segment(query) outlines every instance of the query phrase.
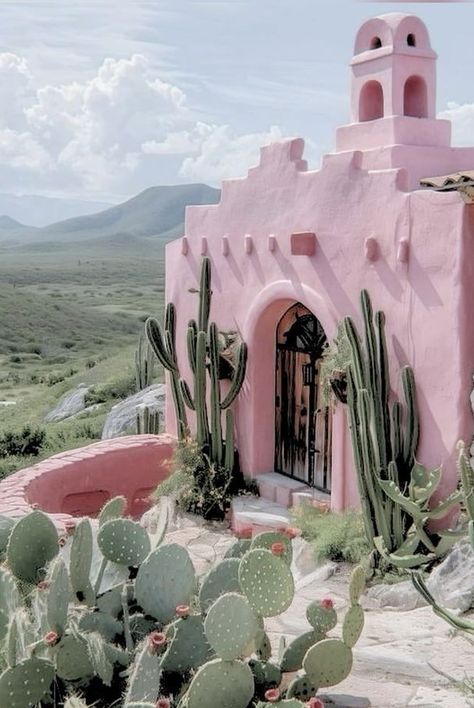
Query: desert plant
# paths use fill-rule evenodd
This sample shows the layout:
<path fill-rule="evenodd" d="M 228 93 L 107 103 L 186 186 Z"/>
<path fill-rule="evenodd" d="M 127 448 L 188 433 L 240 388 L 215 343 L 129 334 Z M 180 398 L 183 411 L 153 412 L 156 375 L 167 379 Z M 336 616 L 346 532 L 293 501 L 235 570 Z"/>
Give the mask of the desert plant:
<path fill-rule="evenodd" d="M 160 415 L 159 411 L 153 410 L 148 406 L 144 406 L 137 412 L 136 419 L 136 428 L 137 434 L 152 434 L 157 435 L 160 431 Z"/>
<path fill-rule="evenodd" d="M 382 312 L 373 313 L 370 297 L 365 289 L 361 294 L 364 334 L 362 339 L 350 317 L 343 319 L 343 328 L 350 347 L 350 363 L 346 366 L 348 416 L 355 464 L 367 538 L 377 551 L 394 565 L 401 567 L 416 567 L 445 553 L 454 539 L 454 535 L 432 535 L 427 527 L 429 521 L 446 516 L 460 498 L 457 492 L 437 506 L 432 506 L 432 496 L 438 487 L 441 477 L 441 469 L 429 471 L 416 461 L 419 433 L 419 422 L 414 375 L 412 369 L 406 365 L 401 372 L 401 380 L 406 406 L 397 401 L 390 405 L 390 379 L 385 332 L 385 318 Z"/>
<path fill-rule="evenodd" d="M 348 511 L 339 513 L 333 512 L 325 513 L 310 505 L 304 504 L 294 509 L 294 521 L 301 530 L 303 537 L 310 543 L 315 556 L 318 560 L 327 559 L 335 561 L 343 561 L 353 563 L 357 563 L 370 553 L 371 548 L 365 536 L 362 515 L 354 511 Z"/>
<path fill-rule="evenodd" d="M 175 306 L 170 302 L 166 308 L 165 323 L 164 330 L 155 318 L 148 318 L 145 328 L 148 339 L 159 361 L 170 374 L 173 398 L 175 406 L 179 439 L 185 439 L 189 434 L 186 407 L 196 414 L 196 438 L 201 451 L 215 467 L 233 471 L 235 466 L 234 421 L 230 407 L 239 393 L 245 376 L 247 357 L 247 347 L 245 343 L 240 343 L 228 392 L 223 396 L 220 383 L 220 337 L 218 328 L 214 322 L 209 322 L 212 295 L 211 286 L 211 264 L 209 258 L 203 257 L 200 278 L 198 320 L 190 320 L 187 331 L 187 348 L 189 363 L 193 378 L 193 392 L 185 380 L 181 378 L 176 352 L 175 335 Z M 221 420 L 225 411 L 225 427 Z M 210 390 L 208 398 L 208 383 Z"/>
<path fill-rule="evenodd" d="M 222 520 L 230 507 L 233 498 L 245 494 L 259 495 L 258 486 L 255 480 L 248 479 L 243 476 L 238 466 L 232 471 L 222 467 L 216 467 L 203 453 L 196 441 L 191 438 L 178 441 L 172 462 L 172 467 L 174 471 L 171 476 L 160 484 L 154 494 L 155 499 L 167 496 L 173 499 L 180 510 L 197 514 L 207 519 Z"/>
<path fill-rule="evenodd" d="M 276 616 L 288 608 L 294 597 L 294 580 L 290 569 L 293 531 L 264 533 L 233 543 L 225 557 L 198 581 L 187 549 L 173 543 L 163 544 L 167 518 L 164 507 L 151 534 L 136 522 L 122 517 L 125 499 L 118 498 L 109 501 L 101 512 L 96 534 L 88 518 L 67 526 L 67 535 L 59 539 L 52 520 L 38 510 L 15 522 L 2 516 L 0 520 L 0 545 L 6 551 L 7 565 L 0 568 L 0 644 L 1 648 L 0 705 L 18 708 L 45 707 L 57 702 L 71 706 L 158 706 L 198 708 L 208 704 L 216 708 L 246 708 L 279 695 L 293 706 L 301 706 L 320 689 L 343 681 L 352 669 L 352 648 L 363 630 L 364 616 L 359 601 L 365 582 L 365 570 L 356 567 L 349 584 L 350 605 L 345 614 L 341 639 L 326 636 L 337 624 L 337 615 L 330 598 L 312 602 L 307 606 L 308 631 L 287 645 L 283 639 L 275 662 L 263 619 Z"/>
<path fill-rule="evenodd" d="M 137 348 L 135 355 L 136 389 L 137 393 L 138 392 L 150 386 L 153 381 L 155 357 L 153 350 L 144 333 L 142 332 L 139 337 Z"/>
<path fill-rule="evenodd" d="M 46 441 L 46 430 L 39 428 L 33 428 L 26 424 L 20 431 L 7 431 L 0 435 L 0 457 L 17 456 L 36 456 L 44 446 Z"/>

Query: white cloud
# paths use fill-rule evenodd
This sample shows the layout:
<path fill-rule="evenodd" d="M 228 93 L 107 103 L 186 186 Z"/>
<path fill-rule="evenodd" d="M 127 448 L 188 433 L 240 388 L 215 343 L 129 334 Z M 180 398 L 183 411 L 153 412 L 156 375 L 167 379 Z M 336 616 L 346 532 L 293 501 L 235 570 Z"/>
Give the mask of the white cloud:
<path fill-rule="evenodd" d="M 472 146 L 474 133 L 474 103 L 468 104 L 459 104 L 455 102 L 448 102 L 448 109 L 440 113 L 439 117 L 451 120 L 452 126 L 453 144 L 459 146 Z"/>
<path fill-rule="evenodd" d="M 258 162 L 259 150 L 262 145 L 280 140 L 282 136 L 280 128 L 276 126 L 271 127 L 269 131 L 238 136 L 228 124 L 221 126 L 209 126 L 210 130 L 204 138 L 194 156 L 185 158 L 181 167 L 180 174 L 187 179 L 201 179 L 207 182 L 215 183 L 230 176 L 238 177 L 245 176 L 249 167 L 253 166 Z"/>
<path fill-rule="evenodd" d="M 161 180 L 163 169 L 169 176 L 218 183 L 224 178 L 243 175 L 257 159 L 260 145 L 282 137 L 278 127 L 247 135 L 239 135 L 230 126 L 207 123 L 196 119 L 184 93 L 179 87 L 163 80 L 153 71 L 145 56 L 137 54 L 128 59 L 106 59 L 93 77 L 85 81 L 65 84 L 37 86 L 25 59 L 7 52 L 0 55 L 0 188 L 11 192 L 36 184 L 35 190 L 61 189 L 91 194 L 110 193 L 132 193 Z"/>

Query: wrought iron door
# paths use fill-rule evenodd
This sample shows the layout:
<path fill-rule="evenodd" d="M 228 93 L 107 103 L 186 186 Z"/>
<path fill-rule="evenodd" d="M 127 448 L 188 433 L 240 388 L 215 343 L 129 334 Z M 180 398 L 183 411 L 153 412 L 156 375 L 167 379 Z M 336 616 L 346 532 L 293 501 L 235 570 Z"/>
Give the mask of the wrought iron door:
<path fill-rule="evenodd" d="M 276 384 L 275 469 L 280 472 L 326 491 L 330 490 L 331 419 L 330 410 L 317 405 L 321 400 L 319 373 L 319 364 L 327 339 L 323 329 L 316 317 L 302 305 L 298 303 L 291 307 L 280 320 L 277 331 Z"/>

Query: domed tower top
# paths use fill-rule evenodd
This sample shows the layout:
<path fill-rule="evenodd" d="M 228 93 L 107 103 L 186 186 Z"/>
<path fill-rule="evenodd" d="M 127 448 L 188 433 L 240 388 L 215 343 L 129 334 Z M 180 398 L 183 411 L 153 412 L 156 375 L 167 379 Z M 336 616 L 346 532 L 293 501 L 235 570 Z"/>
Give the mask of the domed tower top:
<path fill-rule="evenodd" d="M 394 115 L 421 118 L 435 118 L 436 90 L 436 53 L 432 50 L 427 29 L 423 22 L 415 16 L 393 13 L 371 19 L 363 24 L 356 35 L 354 55 L 351 63 L 353 75 L 352 84 L 352 122 L 364 122 Z"/>

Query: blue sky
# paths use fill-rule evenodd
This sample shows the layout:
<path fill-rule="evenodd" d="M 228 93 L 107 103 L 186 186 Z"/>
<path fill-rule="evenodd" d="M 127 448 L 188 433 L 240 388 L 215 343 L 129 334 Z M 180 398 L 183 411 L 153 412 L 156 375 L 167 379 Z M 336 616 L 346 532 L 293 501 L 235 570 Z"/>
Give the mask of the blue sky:
<path fill-rule="evenodd" d="M 457 144 L 474 143 L 474 59 L 471 52 L 474 5 L 470 3 L 358 2 L 351 0 L 125 0 L 105 2 L 3 1 L 0 5 L 0 192 L 29 193 L 120 199 L 153 184 L 201 181 L 218 185 L 222 178 L 242 175 L 257 160 L 259 145 L 284 136 L 297 135 L 305 137 L 310 166 L 316 167 L 322 153 L 332 150 L 335 127 L 348 121 L 349 68 L 355 32 L 367 17 L 397 10 L 419 14 L 429 27 L 432 44 L 438 53 L 438 110 L 453 119 Z"/>

